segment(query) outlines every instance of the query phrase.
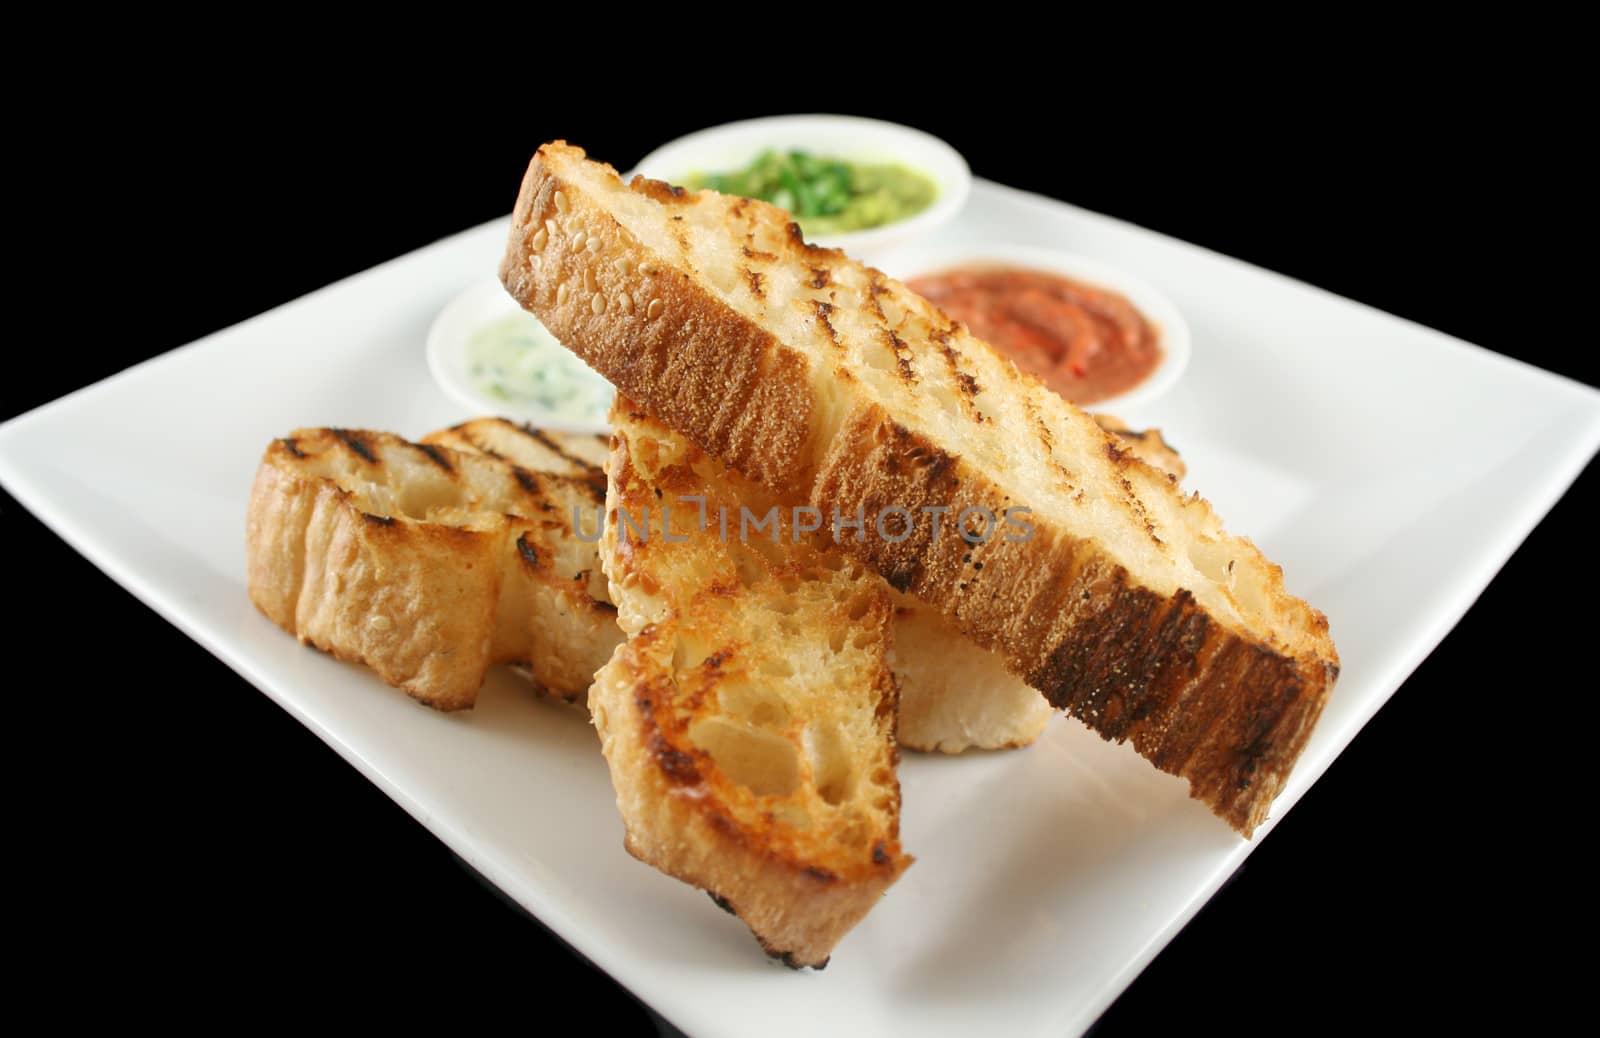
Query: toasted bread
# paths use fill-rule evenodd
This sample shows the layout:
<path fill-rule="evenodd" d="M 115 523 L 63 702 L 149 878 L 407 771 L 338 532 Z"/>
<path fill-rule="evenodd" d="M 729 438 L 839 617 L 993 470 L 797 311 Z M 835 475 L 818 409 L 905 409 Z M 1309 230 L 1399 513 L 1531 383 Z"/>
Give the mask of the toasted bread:
<path fill-rule="evenodd" d="M 843 553 L 756 532 L 753 538 L 720 535 L 728 518 L 766 517 L 771 495 L 727 478 L 721 465 L 619 398 L 616 406 L 602 557 L 628 641 L 598 675 L 589 700 L 626 826 L 626 846 L 639 859 L 704 890 L 745 921 L 767 951 L 794 966 L 824 966 L 836 943 L 870 908 L 912 860 L 900 850 L 895 732 L 896 686 L 889 664 L 892 607 L 886 587 Z"/>
<path fill-rule="evenodd" d="M 897 645 L 893 667 L 900 690 L 899 741 L 907 749 L 956 753 L 971 749 L 1015 748 L 1031 743 L 1046 726 L 1051 710 L 1040 694 L 1006 671 L 1001 659 L 964 641 L 939 611 L 898 593 L 891 593 Z M 604 484 L 603 457 L 595 449 L 608 443 L 605 438 L 540 431 L 498 418 L 479 418 L 425 437 L 422 442 L 490 453 L 523 467 L 581 477 Z M 578 541 L 568 546 L 576 554 L 593 553 L 593 562 L 583 557 L 569 564 L 576 570 L 599 569 L 598 544 Z M 724 466 L 712 467 L 720 481 L 733 481 L 730 496 L 760 489 Z"/>
<path fill-rule="evenodd" d="M 955 754 L 974 749 L 1016 749 L 1032 744 L 1044 730 L 1054 712 L 1043 696 L 1007 670 L 1001 657 L 965 638 L 939 610 L 886 586 L 894 607 L 894 638 L 893 671 L 900 689 L 899 740 L 901 747 L 921 751 Z M 882 578 L 868 572 L 873 582 L 882 583 Z"/>
<path fill-rule="evenodd" d="M 420 442 L 498 457 L 525 470 L 581 479 L 599 488 L 603 496 L 605 482 L 604 468 L 609 451 L 609 437 L 601 434 L 568 433 L 541 429 L 500 418 L 487 417 L 470 420 L 424 436 Z"/>
<path fill-rule="evenodd" d="M 1106 432 L 1114 437 L 1114 442 L 1150 466 L 1167 474 L 1174 483 L 1180 481 L 1187 475 L 1187 468 L 1178 451 L 1167 443 L 1158 429 L 1136 430 L 1119 418 L 1098 412 L 1092 416 L 1097 424 Z"/>
<path fill-rule="evenodd" d="M 859 534 L 843 544 L 895 587 L 939 608 L 968 638 L 1002 655 L 1013 672 L 1109 739 L 1127 740 L 1154 765 L 1187 779 L 1191 793 L 1246 836 L 1261 822 L 1310 734 L 1339 670 L 1324 616 L 1285 591 L 1281 571 L 1246 540 L 1228 535 L 1206 501 L 1180 493 L 1172 480 L 903 285 L 834 251 L 808 245 L 783 211 L 766 204 L 637 179 L 631 184 L 559 141 L 539 149 L 525 175 L 500 273 L 507 289 L 563 342 L 635 401 L 709 453 L 783 496 L 846 518 L 898 507 L 921 519 L 903 541 Z M 997 517 L 1027 507 L 1027 537 L 964 521 L 936 537 L 927 515 Z"/>
<path fill-rule="evenodd" d="M 247 520 L 248 587 L 252 600 L 269 618 L 302 640 L 340 657 L 367 664 L 383 678 L 431 706 L 447 710 L 472 706 L 490 664 L 525 663 L 538 684 L 561 699 L 580 698 L 622 637 L 593 553 L 573 552 L 572 510 L 595 516 L 604 496 L 592 473 L 570 476 L 528 470 L 486 455 L 409 442 L 386 433 L 310 428 L 273 442 L 264 454 L 252 491 Z"/>

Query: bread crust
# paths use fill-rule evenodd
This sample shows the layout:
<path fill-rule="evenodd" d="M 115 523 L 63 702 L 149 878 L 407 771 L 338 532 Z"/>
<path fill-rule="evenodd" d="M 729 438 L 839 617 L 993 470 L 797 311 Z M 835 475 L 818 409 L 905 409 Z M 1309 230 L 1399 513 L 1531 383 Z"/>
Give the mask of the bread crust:
<path fill-rule="evenodd" d="M 437 709 L 452 710 L 472 706 L 489 662 L 497 581 L 495 560 L 505 544 L 503 532 L 402 524 L 358 508 L 349 492 L 331 481 L 301 478 L 292 461 L 298 439 L 291 437 L 271 445 L 255 478 L 248 512 L 247 567 L 250 598 L 266 616 L 304 642 L 345 660 L 368 665 L 384 680 Z"/>
<path fill-rule="evenodd" d="M 710 892 L 716 902 L 746 923 L 766 952 L 793 967 L 825 968 L 838 941 L 865 916 L 913 859 L 901 851 L 897 836 L 890 835 L 855 863 L 816 857 L 787 844 L 775 827 L 753 828 L 728 806 L 738 797 L 714 767 L 689 746 L 682 727 L 670 722 L 664 730 L 656 712 L 669 697 L 676 630 L 651 627 L 620 647 L 598 676 L 590 694 L 590 706 L 617 794 L 618 808 L 626 826 L 625 847 L 634 857 L 676 878 Z M 881 688 L 862 692 L 880 697 L 893 691 Z"/>
<path fill-rule="evenodd" d="M 569 192 L 563 192 L 564 213 L 554 200 L 562 181 L 536 159 L 525 175 L 512 221 L 512 243 L 499 269 L 502 282 L 524 307 L 534 311 L 559 339 L 624 392 L 647 405 L 653 415 L 692 436 L 702 448 L 760 482 L 778 484 L 805 472 L 814 424 L 805 359 L 779 348 L 775 338 L 696 288 L 691 277 L 667 265 L 596 263 L 596 253 L 645 253 L 615 219 Z M 547 234 L 536 264 L 528 260 L 538 232 Z M 590 236 L 603 242 L 599 249 L 587 249 Z M 605 299 L 605 310 L 595 311 L 595 296 Z"/>
<path fill-rule="evenodd" d="M 372 669 L 384 680 L 438 710 L 472 707 L 489 666 L 504 663 L 526 664 L 539 687 L 570 702 L 584 696 L 595 672 L 622 638 L 612 606 L 593 597 L 589 579 L 576 580 L 551 563 L 562 540 L 571 536 L 560 506 L 574 500 L 603 501 L 592 480 L 529 472 L 502 461 L 361 430 L 303 429 L 270 444 L 257 471 L 247 512 L 247 584 L 251 599 L 266 616 L 305 643 Z M 401 505 L 408 494 L 431 500 L 428 518 L 408 514 Z M 591 586 L 604 589 L 598 572 Z"/>
<path fill-rule="evenodd" d="M 884 583 L 824 544 L 720 536 L 722 508 L 748 505 L 759 514 L 758 489 L 619 397 L 615 410 L 602 555 L 622 626 L 632 636 L 598 675 L 589 702 L 611 772 L 631 854 L 710 893 L 719 904 L 746 922 L 767 952 L 794 966 L 823 966 L 834 947 L 911 862 L 898 843 L 900 792 L 895 775 L 898 692 L 889 662 L 893 645 L 892 610 Z M 706 521 L 662 518 L 680 495 L 697 495 Z"/>
<path fill-rule="evenodd" d="M 1187 778 L 1193 795 L 1246 835 L 1261 821 L 1301 750 L 1338 668 L 1314 660 L 1275 652 L 1215 622 L 1184 589 L 1166 597 L 1138 585 L 1091 540 L 1044 528 L 1027 541 L 1009 542 L 1000 536 L 978 546 L 958 537 L 933 538 L 929 525 L 899 543 L 872 537 L 845 540 L 844 548 L 883 574 L 894 588 L 943 605 L 947 616 L 975 642 L 997 651 L 1056 707 L 1066 710 L 1109 740 L 1128 741 L 1159 769 Z M 878 412 L 867 410 L 849 420 L 829 451 L 812 490 L 813 502 L 826 501 L 847 515 L 863 509 L 869 516 L 891 502 L 911 509 L 940 508 L 953 517 L 972 507 L 999 516 L 1016 503 L 933 444 Z"/>
<path fill-rule="evenodd" d="M 823 371 L 816 350 L 786 343 L 727 303 L 705 280 L 719 273 L 686 266 L 689 207 L 713 203 L 754 229 L 769 229 L 785 217 L 762 203 L 688 194 L 665 185 L 635 180 L 630 194 L 658 203 L 664 246 L 648 246 L 609 209 L 615 174 L 561 142 L 542 147 L 526 171 L 500 273 L 507 290 L 583 359 L 654 414 L 744 474 L 827 511 L 892 505 L 1006 508 L 1015 504 L 986 466 L 896 419 L 842 362 Z M 1334 683 L 1339 665 L 1323 616 L 1283 591 L 1281 572 L 1242 538 L 1222 542 L 1240 568 L 1260 578 L 1253 592 L 1281 622 L 1254 624 L 1244 606 L 1203 609 L 1187 587 L 1160 588 L 1136 576 L 1104 542 L 1055 515 L 1034 513 L 1032 538 L 1016 545 L 997 537 L 971 552 L 956 538 L 844 542 L 893 584 L 936 606 L 976 643 L 1000 653 L 1014 672 L 1110 740 L 1128 740 L 1157 767 L 1188 779 L 1191 793 L 1247 837 L 1266 817 Z M 1119 488 L 1107 507 L 1121 509 L 1130 528 L 1155 531 L 1145 508 L 1154 501 L 1193 524 L 1220 531 L 1220 524 L 1200 498 L 1183 499 L 1167 476 L 1122 449 L 1080 413 L 1048 400 L 989 361 L 1000 395 L 1047 413 L 1032 415 L 1040 440 L 1060 436 L 1103 458 Z M 751 275 L 757 256 L 771 268 L 815 271 L 818 285 L 846 278 L 866 279 L 880 322 L 888 306 L 949 320 L 877 271 L 863 270 L 835 251 L 808 246 L 792 226 L 743 246 Z M 904 380 L 916 382 L 916 363 L 938 363 L 941 350 L 961 388 L 960 408 L 976 426 L 986 421 L 975 403 L 982 388 L 961 366 L 962 351 L 988 350 L 949 322 L 927 342 L 908 343 L 890 329 L 886 333 Z M 816 300 L 815 322 L 843 349 L 828 303 Z M 1183 549 L 1155 539 L 1159 554 Z M 1227 588 L 1212 598 L 1233 603 Z"/>

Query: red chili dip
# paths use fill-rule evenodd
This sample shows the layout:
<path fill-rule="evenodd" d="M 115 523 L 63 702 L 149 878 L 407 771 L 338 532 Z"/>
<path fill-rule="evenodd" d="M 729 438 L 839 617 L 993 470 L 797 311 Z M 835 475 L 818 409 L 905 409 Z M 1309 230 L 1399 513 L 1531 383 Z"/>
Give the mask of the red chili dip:
<path fill-rule="evenodd" d="M 1074 404 L 1085 405 L 1119 395 L 1146 379 L 1159 363 L 1162 354 L 1158 332 L 1151 322 L 1120 294 L 1056 274 L 1020 268 L 986 267 L 953 270 L 912 279 L 908 286 L 969 327 L 972 333 L 1012 359 L 1020 370 L 1037 375 L 1050 388 Z"/>

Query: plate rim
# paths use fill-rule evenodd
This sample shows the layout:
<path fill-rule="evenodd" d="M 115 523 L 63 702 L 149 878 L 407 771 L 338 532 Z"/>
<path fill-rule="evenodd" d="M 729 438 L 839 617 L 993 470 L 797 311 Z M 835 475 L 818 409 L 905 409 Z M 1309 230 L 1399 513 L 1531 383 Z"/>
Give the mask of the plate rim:
<path fill-rule="evenodd" d="M 291 307 L 312 301 L 361 279 L 372 278 L 417 255 L 506 224 L 504 216 L 425 245 L 144 361 L 0 423 L 0 483 L 19 503 L 91 563 L 288 712 L 495 885 L 525 907 L 561 939 L 676 1024 L 687 1005 L 653 992 L 649 977 L 628 972 L 611 940 L 581 927 L 554 896 L 544 896 L 537 883 L 523 879 L 490 848 L 484 848 L 445 817 L 431 814 L 401 785 L 254 668 L 234 643 L 209 635 L 160 589 L 137 576 L 114 551 L 106 549 L 69 510 L 59 506 L 14 457 L 11 448 L 31 427 L 70 407 L 85 406 L 151 366 L 164 364 Z M 1373 682 L 1386 691 L 1374 696 L 1341 729 L 1340 738 L 1310 772 L 1304 759 L 1254 841 L 1241 841 L 1222 858 L 1205 883 L 1189 895 L 1182 910 L 1153 932 L 1134 956 L 1089 995 L 1065 1025 L 1080 1030 L 1092 1023 L 1189 921 L 1326 770 L 1474 602 L 1509 557 L 1572 484 L 1600 445 L 1600 391 L 1571 379 L 1307 283 L 1179 239 L 1041 195 L 983 181 L 983 187 L 1064 208 L 1123 230 L 1131 230 L 1295 284 L 1427 334 L 1441 345 L 1465 346 L 1539 379 L 1545 389 L 1566 394 L 1589 410 L 1585 436 L 1575 436 L 1552 462 L 1538 494 L 1530 495 L 1471 566 L 1459 570 L 1447 596 L 1449 605 L 1430 616 L 1426 634 L 1419 637 Z M 513 891 L 535 894 L 536 905 Z"/>

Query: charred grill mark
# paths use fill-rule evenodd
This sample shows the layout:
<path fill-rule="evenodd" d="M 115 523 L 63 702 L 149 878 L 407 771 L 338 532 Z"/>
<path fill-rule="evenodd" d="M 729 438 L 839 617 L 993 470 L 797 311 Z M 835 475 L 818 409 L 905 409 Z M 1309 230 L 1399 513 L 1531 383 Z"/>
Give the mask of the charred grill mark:
<path fill-rule="evenodd" d="M 412 444 L 446 473 L 454 474 L 454 469 L 447 455 L 438 447 L 433 444 Z"/>
<path fill-rule="evenodd" d="M 870 310 L 884 326 L 887 330 L 889 323 L 878 297 L 882 294 L 879 285 L 880 276 L 875 270 L 869 273 L 868 292 L 865 301 Z"/>
<path fill-rule="evenodd" d="M 819 257 L 826 256 L 843 257 L 843 251 L 836 249 L 811 243 L 806 241 L 798 224 L 791 221 L 787 226 L 786 231 L 789 242 L 813 256 Z"/>
<path fill-rule="evenodd" d="M 681 187 L 659 180 L 636 176 L 629 185 L 632 190 L 662 204 L 676 204 L 688 200 L 688 193 Z"/>
<path fill-rule="evenodd" d="M 580 475 L 571 477 L 563 477 L 574 482 L 576 486 L 587 496 L 598 503 L 604 497 L 606 481 L 604 470 L 588 465 Z"/>
<path fill-rule="evenodd" d="M 670 781 L 680 785 L 699 784 L 701 777 L 695 756 L 676 747 L 662 730 L 655 713 L 657 694 L 670 699 L 672 683 L 669 679 L 662 682 L 649 682 L 637 688 L 634 695 L 634 703 L 640 714 L 642 725 L 648 732 L 645 742 L 651 756 Z M 645 628 L 640 637 L 648 637 L 654 628 Z"/>
<path fill-rule="evenodd" d="M 875 268 L 868 268 L 868 301 L 871 308 L 886 326 L 904 327 L 908 318 L 912 317 L 912 311 L 907 309 L 895 297 L 895 292 L 883 272 Z M 880 299 L 887 298 L 890 304 L 898 312 L 898 316 L 893 322 Z"/>
<path fill-rule="evenodd" d="M 1046 447 L 1048 451 L 1052 451 L 1052 461 L 1053 455 L 1054 437 L 1048 424 L 1044 421 L 1031 397 L 1025 395 L 1023 399 L 1028 423 L 1034 430 Z"/>
<path fill-rule="evenodd" d="M 653 734 L 649 742 L 651 754 L 664 774 L 673 782 L 680 785 L 697 784 L 701 778 L 694 756 L 675 747 L 659 731 Z"/>
<path fill-rule="evenodd" d="M 518 466 L 512 466 L 512 474 L 522 490 L 531 495 L 540 495 L 542 491 L 538 478 L 532 473 Z"/>
<path fill-rule="evenodd" d="M 350 430 L 339 428 L 332 428 L 331 433 L 347 448 L 367 462 L 373 464 L 381 464 L 378 458 L 364 438 L 365 434 L 360 431 Z"/>
<path fill-rule="evenodd" d="M 518 537 L 516 544 L 519 555 L 526 564 L 532 569 L 537 570 L 541 565 L 536 548 L 527 541 L 527 534 L 525 533 Z"/>
<path fill-rule="evenodd" d="M 1164 544 L 1157 534 L 1152 520 L 1144 504 L 1127 478 L 1119 474 L 1117 478 L 1123 500 L 1132 516 L 1143 528 L 1152 541 L 1158 545 Z M 1108 436 L 1106 443 L 1121 466 L 1127 464 L 1127 454 L 1111 442 Z"/>
<path fill-rule="evenodd" d="M 841 341 L 837 332 L 830 320 L 830 316 L 834 308 L 832 303 L 819 300 L 813 300 L 813 306 L 819 322 L 835 346 L 842 346 Z"/>
<path fill-rule="evenodd" d="M 883 574 L 885 580 L 896 590 L 903 593 L 908 592 L 923 569 L 921 562 L 916 559 L 908 559 L 892 565 L 890 569 Z"/>
<path fill-rule="evenodd" d="M 868 308 L 877 318 L 882 327 L 882 339 L 894 355 L 897 370 L 901 380 L 909 384 L 915 384 L 921 380 L 912 362 L 910 348 L 891 326 L 879 298 L 889 292 L 883 273 L 869 267 L 868 273 L 869 281 L 866 301 Z"/>
<path fill-rule="evenodd" d="M 1057 460 L 1054 451 L 1054 438 L 1049 425 L 1039 412 L 1030 395 L 1024 395 L 1023 399 L 1028 423 L 1045 447 L 1048 463 L 1060 475 L 1065 490 L 1069 493 L 1078 492 L 1081 501 L 1081 493 L 1077 490 L 1074 474 Z"/>
<path fill-rule="evenodd" d="M 567 462 L 578 468 L 586 480 L 597 475 L 602 481 L 604 477 L 603 470 L 570 453 L 544 431 L 530 425 L 515 425 L 517 431 L 529 437 Z"/>
<path fill-rule="evenodd" d="M 894 354 L 898 371 L 902 381 L 913 385 L 921 381 L 911 361 L 911 352 L 909 347 L 894 330 L 884 327 L 886 343 Z"/>
<path fill-rule="evenodd" d="M 290 437 L 288 438 L 283 438 L 279 441 L 290 454 L 298 459 L 305 459 L 308 455 L 299 449 L 297 439 Z"/>
<path fill-rule="evenodd" d="M 975 398 L 982 388 L 974 375 L 964 369 L 961 364 L 961 357 L 952 346 L 950 337 L 947 333 L 935 332 L 933 338 L 947 362 L 952 377 L 955 381 L 960 392 L 967 398 Z"/>

